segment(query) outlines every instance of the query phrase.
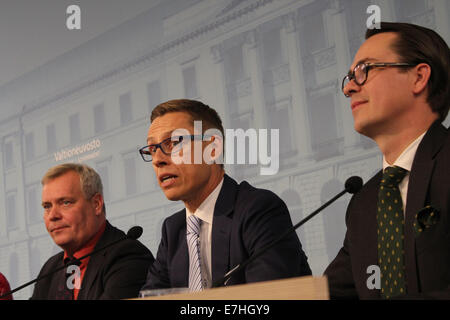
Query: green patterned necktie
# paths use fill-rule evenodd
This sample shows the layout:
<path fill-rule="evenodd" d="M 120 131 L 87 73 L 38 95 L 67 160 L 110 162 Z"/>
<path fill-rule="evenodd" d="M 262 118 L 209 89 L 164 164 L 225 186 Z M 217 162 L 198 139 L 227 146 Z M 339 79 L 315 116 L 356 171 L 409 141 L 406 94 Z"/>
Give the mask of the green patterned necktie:
<path fill-rule="evenodd" d="M 406 290 L 405 282 L 404 251 L 403 247 L 404 235 L 404 226 L 403 203 L 398 185 L 404 178 L 408 171 L 402 168 L 396 166 L 390 167 L 385 168 L 381 181 L 378 196 L 377 228 L 378 244 L 378 261 L 381 273 L 381 295 L 385 300 L 397 295 L 405 294 Z"/>

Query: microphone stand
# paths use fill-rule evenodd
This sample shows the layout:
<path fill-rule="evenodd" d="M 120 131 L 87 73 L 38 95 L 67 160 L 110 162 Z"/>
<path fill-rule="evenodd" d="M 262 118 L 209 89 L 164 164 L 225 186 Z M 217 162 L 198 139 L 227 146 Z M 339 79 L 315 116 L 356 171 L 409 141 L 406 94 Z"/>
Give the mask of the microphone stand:
<path fill-rule="evenodd" d="M 138 227 L 133 227 L 128 231 L 127 235 L 100 248 L 95 250 L 90 253 L 83 256 L 79 258 L 76 258 L 66 263 L 62 266 L 52 271 L 26 283 L 0 296 L 0 299 L 10 295 L 36 282 L 46 278 L 51 275 L 52 275 L 61 270 L 66 268 L 71 265 L 80 265 L 82 260 L 99 252 L 117 243 L 127 239 L 135 239 L 139 238 L 142 233 L 142 230 L 136 231 Z"/>
<path fill-rule="evenodd" d="M 353 194 L 357 192 L 361 189 L 362 185 L 362 178 L 354 176 L 346 180 L 345 189 L 338 194 L 330 200 L 325 203 L 320 207 L 299 222 L 295 225 L 287 230 L 272 242 L 268 244 L 242 263 L 237 265 L 225 274 L 225 276 L 219 280 L 213 283 L 212 288 L 219 287 L 226 285 L 229 280 L 232 276 L 234 274 L 245 268 L 251 262 L 271 248 L 283 239 L 290 233 L 294 231 L 336 200 L 346 193 L 348 192 Z"/>

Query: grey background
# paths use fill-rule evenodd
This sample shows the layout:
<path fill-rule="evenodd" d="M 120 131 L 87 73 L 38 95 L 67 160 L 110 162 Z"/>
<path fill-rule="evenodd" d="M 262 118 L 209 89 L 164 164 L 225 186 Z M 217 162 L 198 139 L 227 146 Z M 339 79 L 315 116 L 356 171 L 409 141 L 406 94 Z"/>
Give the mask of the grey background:
<path fill-rule="evenodd" d="M 348 100 L 341 94 L 340 85 L 363 38 L 368 16 L 366 9 L 372 3 L 380 6 L 382 20 L 412 22 L 435 29 L 449 44 L 450 34 L 449 22 L 450 6 L 448 0 L 376 0 L 296 0 L 126 0 L 68 1 L 64 0 L 1 1 L 0 6 L 0 159 L 0 270 L 8 279 L 13 288 L 36 277 L 45 260 L 60 251 L 47 233 L 42 219 L 40 179 L 48 168 L 58 163 L 56 154 L 98 140 L 101 146 L 63 161 L 83 161 L 97 170 L 103 178 L 108 220 L 125 231 L 135 224 L 145 228 L 141 241 L 156 254 L 163 219 L 182 207 L 182 203 L 168 201 L 159 188 L 151 165 L 142 161 L 136 149 L 145 144 L 150 112 L 155 105 L 166 100 L 185 97 L 201 100 L 219 111 L 226 128 L 280 128 L 280 172 L 275 176 L 260 176 L 258 165 L 227 165 L 226 172 L 239 181 L 245 179 L 256 186 L 274 191 L 288 204 L 293 222 L 297 222 L 341 190 L 346 178 L 359 174 L 366 182 L 381 166 L 381 155 L 373 142 L 355 132 Z M 337 253 L 345 234 L 345 209 L 350 197 L 346 195 L 298 231 L 314 274 L 319 276 Z M 71 3 L 81 6 L 81 30 L 66 30 L 66 10 Z M 27 299 L 33 291 L 31 287 L 14 294 L 16 299 Z"/>

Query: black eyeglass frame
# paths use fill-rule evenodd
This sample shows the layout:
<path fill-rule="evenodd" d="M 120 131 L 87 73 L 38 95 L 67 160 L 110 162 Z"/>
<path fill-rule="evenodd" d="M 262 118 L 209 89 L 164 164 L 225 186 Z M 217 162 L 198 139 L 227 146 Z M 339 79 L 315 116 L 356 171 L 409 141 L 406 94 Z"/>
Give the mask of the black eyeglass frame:
<path fill-rule="evenodd" d="M 344 77 L 342 81 L 341 88 L 342 91 L 346 97 L 350 97 L 349 95 L 345 94 L 344 90 L 346 86 L 352 80 L 354 80 L 357 85 L 360 86 L 364 85 L 367 80 L 369 70 L 380 67 L 413 67 L 417 65 L 418 64 L 402 63 L 367 63 L 363 62 L 356 65 L 352 72 L 350 72 Z M 355 72 L 357 68 L 363 66 L 364 66 L 365 70 L 365 75 L 364 79 L 361 83 L 356 79 Z M 346 81 L 346 80 L 348 80 L 347 84 Z"/>
<path fill-rule="evenodd" d="M 188 139 L 190 140 L 188 141 L 197 140 L 202 140 L 202 142 L 205 138 L 209 138 L 212 136 L 206 135 L 182 135 L 178 136 L 175 136 L 167 138 L 156 144 L 151 144 L 143 147 L 139 149 L 139 152 L 142 158 L 145 162 L 152 162 L 153 157 L 151 153 L 150 155 L 149 147 L 156 147 L 154 152 L 155 154 L 158 149 L 158 148 L 166 155 L 170 155 L 174 153 L 179 151 L 180 149 L 172 150 L 170 153 L 166 152 L 162 146 L 168 141 L 179 142 L 181 145 L 184 140 L 184 138 Z M 148 160 L 144 157 L 147 156 L 151 157 L 150 161 Z M 183 138 L 181 141 L 180 141 L 176 139 L 181 139 L 179 138 Z"/>

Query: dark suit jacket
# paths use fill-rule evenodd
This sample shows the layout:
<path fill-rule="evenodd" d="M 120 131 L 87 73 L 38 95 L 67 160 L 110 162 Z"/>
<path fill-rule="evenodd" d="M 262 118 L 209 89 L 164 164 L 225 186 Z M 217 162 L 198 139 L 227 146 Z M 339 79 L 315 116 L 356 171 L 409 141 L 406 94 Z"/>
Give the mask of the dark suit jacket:
<path fill-rule="evenodd" d="M 220 280 L 231 268 L 244 261 L 261 248 L 269 243 L 292 225 L 288 209 L 282 200 L 271 191 L 254 188 L 246 182 L 238 183 L 226 175 L 215 206 L 212 229 L 212 242 L 211 246 L 212 262 L 212 282 Z M 146 284 L 142 289 L 150 289 L 188 286 L 189 261 L 186 237 L 186 213 L 184 209 L 165 219 L 162 229 L 162 237 L 155 262 L 149 270 Z M 290 236 L 247 266 L 245 270 L 233 276 L 228 283 L 228 285 L 307 275 L 311 275 L 311 271 L 297 235 L 293 232 Z"/>
<path fill-rule="evenodd" d="M 119 299 L 137 297 L 140 289 L 145 282 L 147 271 L 154 258 L 150 251 L 142 244 L 136 240 L 127 239 L 116 244 L 92 256 L 91 257 L 87 266 L 78 296 L 78 300 L 91 299 Z M 55 299 L 58 281 L 61 277 L 61 273 L 65 273 L 64 269 L 59 272 L 36 283 L 31 299 Z M 106 227 L 94 250 L 100 248 L 125 236 L 124 232 L 114 227 L 107 221 Z M 46 274 L 59 267 L 63 266 L 63 260 L 64 252 L 60 252 L 48 260 L 44 265 L 40 272 L 39 276 Z"/>
<path fill-rule="evenodd" d="M 450 136 L 447 129 L 436 121 L 426 133 L 417 150 L 410 173 L 405 214 L 405 237 L 404 242 L 407 290 L 406 298 L 450 298 L 450 160 Z M 367 274 L 367 268 L 371 265 L 377 265 L 377 232 L 376 212 L 378 189 L 382 175 L 381 171 L 366 183 L 361 191 L 352 197 L 348 207 L 346 216 L 347 230 L 343 246 L 334 260 L 328 267 L 325 272 L 328 277 L 331 298 L 352 298 L 373 299 L 380 298 L 380 290 L 373 289 L 369 290 L 367 286 L 367 280 L 372 273 Z M 426 230 L 416 238 L 413 227 L 415 216 L 425 205 L 430 205 L 440 211 L 440 218 L 437 224 Z"/>

